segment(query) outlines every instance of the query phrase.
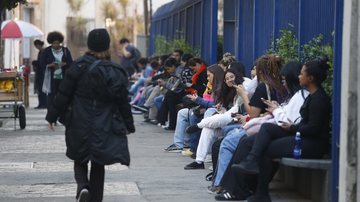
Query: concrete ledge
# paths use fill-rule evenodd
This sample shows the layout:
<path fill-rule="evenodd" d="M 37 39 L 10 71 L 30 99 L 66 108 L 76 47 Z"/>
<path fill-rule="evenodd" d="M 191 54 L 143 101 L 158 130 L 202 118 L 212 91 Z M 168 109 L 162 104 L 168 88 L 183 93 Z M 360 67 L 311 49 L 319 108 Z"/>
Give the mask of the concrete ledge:
<path fill-rule="evenodd" d="M 316 169 L 327 170 L 331 168 L 331 160 L 329 159 L 301 159 L 285 158 L 281 158 L 281 164 L 288 166 L 295 167 L 303 168 Z"/>

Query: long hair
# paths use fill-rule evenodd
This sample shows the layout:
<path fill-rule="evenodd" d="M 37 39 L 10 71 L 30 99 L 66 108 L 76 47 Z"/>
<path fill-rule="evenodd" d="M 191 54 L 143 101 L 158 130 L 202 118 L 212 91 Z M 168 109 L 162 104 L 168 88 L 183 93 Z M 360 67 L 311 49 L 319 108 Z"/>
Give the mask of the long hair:
<path fill-rule="evenodd" d="M 207 66 L 207 71 L 211 72 L 214 76 L 212 84 L 212 90 L 215 97 L 217 97 L 219 96 L 218 91 L 221 87 L 222 82 L 223 84 L 224 72 L 223 70 L 219 65 L 215 64 L 208 67 Z"/>
<path fill-rule="evenodd" d="M 288 89 L 288 98 L 292 97 L 297 91 L 301 89 L 301 86 L 300 86 L 298 77 L 300 73 L 302 66 L 303 65 L 299 62 L 291 61 L 287 63 L 286 63 L 282 69 L 281 70 L 280 74 L 285 77 L 285 81 Z"/>
<path fill-rule="evenodd" d="M 276 55 L 271 54 L 269 55 L 264 55 L 257 59 L 256 64 L 256 72 L 259 84 L 260 82 L 267 84 L 272 92 L 275 92 L 277 99 L 278 102 L 282 102 L 285 98 L 287 93 L 285 87 L 282 85 L 281 80 L 280 72 L 282 65 L 282 58 Z"/>
<path fill-rule="evenodd" d="M 109 60 L 111 60 L 111 55 L 109 51 L 110 50 L 107 50 L 99 52 L 94 51 L 90 50 L 89 49 L 86 53 L 86 54 L 91 55 L 98 59 Z"/>
<path fill-rule="evenodd" d="M 243 78 L 241 74 L 237 71 L 233 69 L 227 69 L 224 74 L 222 85 L 219 91 L 220 91 L 219 96 L 220 94 L 218 101 L 226 108 L 232 103 L 237 93 L 235 88 L 227 86 L 226 82 L 225 81 L 225 77 L 227 73 L 233 73 L 235 76 L 235 82 L 236 84 L 240 84 L 243 82 Z"/>

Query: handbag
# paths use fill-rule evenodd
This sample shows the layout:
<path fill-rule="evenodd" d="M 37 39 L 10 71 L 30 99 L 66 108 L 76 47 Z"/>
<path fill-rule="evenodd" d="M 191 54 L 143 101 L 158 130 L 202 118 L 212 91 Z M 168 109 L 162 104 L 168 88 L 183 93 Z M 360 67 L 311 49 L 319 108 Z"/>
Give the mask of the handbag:
<path fill-rule="evenodd" d="M 185 95 L 182 99 L 182 102 L 183 108 L 188 108 L 190 109 L 197 106 L 197 104 L 191 100 L 191 99 L 186 96 Z"/>
<path fill-rule="evenodd" d="M 200 117 L 204 116 L 204 114 L 206 110 L 206 108 L 202 106 L 199 105 L 190 109 L 193 111 L 194 115 L 198 116 L 196 117 Z"/>
<path fill-rule="evenodd" d="M 180 92 L 184 91 L 185 87 L 186 86 L 182 83 L 180 78 L 175 76 L 173 76 L 169 78 L 165 86 L 166 86 L 167 89 L 171 91 L 176 93 L 180 93 Z"/>

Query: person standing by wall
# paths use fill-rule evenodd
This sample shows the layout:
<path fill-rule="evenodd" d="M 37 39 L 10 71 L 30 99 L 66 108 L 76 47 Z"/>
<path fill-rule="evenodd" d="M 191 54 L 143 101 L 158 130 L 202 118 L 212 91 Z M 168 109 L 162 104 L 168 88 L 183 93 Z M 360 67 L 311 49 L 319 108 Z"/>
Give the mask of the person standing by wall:
<path fill-rule="evenodd" d="M 47 107 L 49 108 L 56 94 L 60 84 L 64 77 L 65 71 L 69 68 L 73 61 L 71 54 L 68 48 L 64 47 L 62 44 L 64 40 L 64 36 L 59 32 L 55 31 L 49 33 L 47 37 L 47 42 L 51 45 L 44 49 L 43 53 L 41 54 L 40 65 L 45 71 L 44 76 L 44 81 L 42 86 L 42 90 L 47 96 Z"/>
<path fill-rule="evenodd" d="M 40 62 L 42 51 L 43 53 L 44 42 L 38 39 L 34 41 L 34 46 L 39 50 L 38 55 L 36 60 L 32 61 L 32 63 L 33 69 L 35 73 L 34 92 L 37 93 L 38 97 L 38 106 L 34 108 L 36 109 L 43 109 L 47 107 L 47 99 L 46 94 L 42 92 L 42 87 L 44 79 L 44 75 L 45 69 L 41 68 Z"/>
<path fill-rule="evenodd" d="M 126 38 L 122 38 L 119 42 L 122 49 L 122 51 L 120 57 L 120 64 L 126 71 L 128 75 L 128 77 L 131 77 L 134 73 L 140 71 L 138 70 L 137 61 L 141 58 L 141 54 L 140 52 L 134 45 L 130 44 L 130 41 Z"/>
<path fill-rule="evenodd" d="M 130 158 L 126 134 L 135 132 L 131 108 L 128 102 L 128 81 L 126 71 L 120 66 L 110 61 L 110 54 L 109 50 L 110 38 L 108 32 L 104 29 L 93 29 L 88 36 L 88 50 L 85 55 L 76 60 L 67 73 L 46 116 L 50 129 L 54 130 L 54 124 L 59 117 L 64 117 L 63 122 L 66 128 L 65 132 L 67 149 L 66 154 L 70 159 L 74 160 L 74 167 L 75 179 L 77 183 L 77 193 L 76 197 L 78 201 L 102 202 L 103 196 L 105 171 L 104 170 L 104 165 L 119 163 L 126 165 L 130 165 Z M 90 177 L 88 179 L 88 162 L 91 161 Z"/>

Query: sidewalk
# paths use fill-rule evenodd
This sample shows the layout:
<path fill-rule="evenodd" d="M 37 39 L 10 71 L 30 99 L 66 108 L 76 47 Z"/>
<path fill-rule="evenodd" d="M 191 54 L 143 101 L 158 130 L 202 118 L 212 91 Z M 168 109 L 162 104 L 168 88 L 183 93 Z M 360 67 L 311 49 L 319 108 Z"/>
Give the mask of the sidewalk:
<path fill-rule="evenodd" d="M 13 202 L 33 202 L 52 201 L 57 202 L 74 201 L 75 186 L 72 169 L 72 162 L 65 157 L 64 128 L 58 125 L 54 133 L 48 130 L 44 118 L 46 110 L 33 110 L 37 102 L 35 97 L 31 96 L 30 102 L 31 106 L 27 111 L 27 127 L 23 130 L 13 131 L 13 120 L 8 120 L 0 130 L 0 187 L 0 201 Z M 104 202 L 120 201 L 125 202 L 139 202 L 152 201 L 161 202 L 178 201 L 197 202 L 214 201 L 214 195 L 208 194 L 206 190 L 210 183 L 204 180 L 208 170 L 210 163 L 205 164 L 206 170 L 183 170 L 184 166 L 194 160 L 189 157 L 185 157 L 178 153 L 167 153 L 162 150 L 173 142 L 173 133 L 156 126 L 143 122 L 142 115 L 134 115 L 136 128 L 136 133 L 128 135 L 131 158 L 131 164 L 130 168 L 118 165 L 107 167 L 105 185 Z M 300 200 L 298 196 L 292 192 L 286 192 L 282 186 L 276 186 L 270 191 L 274 202 L 305 201 L 308 200 Z"/>

